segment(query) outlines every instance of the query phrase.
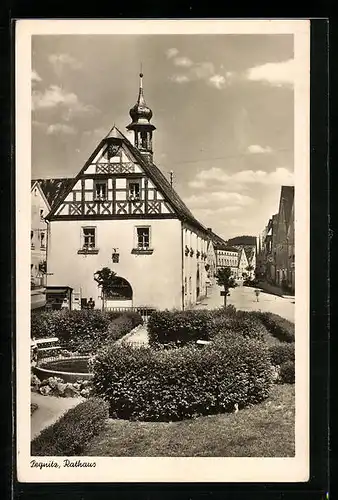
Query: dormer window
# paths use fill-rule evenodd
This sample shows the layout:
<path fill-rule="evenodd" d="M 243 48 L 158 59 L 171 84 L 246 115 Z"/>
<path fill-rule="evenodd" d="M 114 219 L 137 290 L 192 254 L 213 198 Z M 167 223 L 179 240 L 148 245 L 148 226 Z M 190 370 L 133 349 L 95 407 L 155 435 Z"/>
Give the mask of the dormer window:
<path fill-rule="evenodd" d="M 107 182 L 105 181 L 96 181 L 94 185 L 94 192 L 95 200 L 106 200 L 107 198 Z"/>
<path fill-rule="evenodd" d="M 134 200 L 139 200 L 141 197 L 141 180 L 130 180 L 128 183 L 128 199 L 133 201 Z"/>

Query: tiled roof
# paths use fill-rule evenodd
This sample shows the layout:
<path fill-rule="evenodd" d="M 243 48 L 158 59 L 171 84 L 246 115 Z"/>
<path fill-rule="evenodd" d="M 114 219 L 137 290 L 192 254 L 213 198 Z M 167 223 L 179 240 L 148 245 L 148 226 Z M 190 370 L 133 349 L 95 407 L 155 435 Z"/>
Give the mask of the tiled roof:
<path fill-rule="evenodd" d="M 208 231 L 210 239 L 212 240 L 215 250 L 226 250 L 228 247 L 227 242 L 215 233 L 211 231 Z"/>
<path fill-rule="evenodd" d="M 168 180 L 154 163 L 146 161 L 137 148 L 133 146 L 127 138 L 121 133 L 124 141 L 144 171 L 154 183 L 161 190 L 168 200 L 179 218 L 183 221 L 185 221 L 200 229 L 204 232 L 207 232 L 207 228 L 197 220 L 178 194 L 172 187 Z"/>
<path fill-rule="evenodd" d="M 256 244 L 256 238 L 255 236 L 251 236 L 243 235 L 244 236 L 240 236 L 229 239 L 228 242 L 229 245 L 250 246 L 255 246 Z"/>
<path fill-rule="evenodd" d="M 32 180 L 32 184 L 38 182 L 51 208 L 60 198 L 61 198 L 73 182 L 75 180 L 72 178 L 52 178 L 50 179 L 38 179 Z"/>
<path fill-rule="evenodd" d="M 234 247 L 230 246 L 226 246 L 224 249 L 224 250 L 233 252 L 237 252 L 238 254 L 238 249 Z"/>

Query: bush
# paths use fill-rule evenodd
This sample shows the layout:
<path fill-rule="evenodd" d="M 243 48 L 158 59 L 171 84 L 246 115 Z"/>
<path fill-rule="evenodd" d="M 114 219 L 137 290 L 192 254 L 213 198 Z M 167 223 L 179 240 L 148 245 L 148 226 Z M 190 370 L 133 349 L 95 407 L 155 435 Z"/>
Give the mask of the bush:
<path fill-rule="evenodd" d="M 52 425 L 44 429 L 31 443 L 31 456 L 74 456 L 81 455 L 85 447 L 92 438 L 101 432 L 108 417 L 108 405 L 102 400 L 96 398 L 92 398 L 83 402 L 71 409 Z"/>
<path fill-rule="evenodd" d="M 274 345 L 270 346 L 269 351 L 272 365 L 277 366 L 277 365 L 281 366 L 284 362 L 290 361 L 294 362 L 295 358 L 295 347 L 294 343 L 281 343 Z"/>
<path fill-rule="evenodd" d="M 258 402 L 267 397 L 272 379 L 272 372 L 267 349 L 262 342 L 237 336 L 230 336 L 225 340 L 220 338 L 202 350 L 191 346 L 186 346 L 176 349 L 156 351 L 148 347 L 136 348 L 130 345 L 112 345 L 101 350 L 95 358 L 93 364 L 94 377 L 93 384 L 95 393 L 109 402 L 111 417 L 136 420 L 149 420 L 168 421 L 233 410 L 235 402 L 241 407 Z"/>
<path fill-rule="evenodd" d="M 148 321 L 148 336 L 150 344 L 177 342 L 186 343 L 198 340 L 209 340 L 214 332 L 212 322 L 212 311 L 197 310 L 179 311 L 172 311 L 166 310 L 154 312 L 150 317 Z"/>
<path fill-rule="evenodd" d="M 295 362 L 290 360 L 281 364 L 280 371 L 280 379 L 282 383 L 291 384 L 295 383 Z"/>
<path fill-rule="evenodd" d="M 267 330 L 260 320 L 251 312 L 241 311 L 237 311 L 235 315 L 228 315 L 219 313 L 214 320 L 214 327 L 218 334 L 222 336 L 234 333 L 240 333 L 243 337 L 252 339 L 263 340 L 265 335 L 267 334 Z"/>
<path fill-rule="evenodd" d="M 110 340 L 116 340 L 130 331 L 133 327 L 142 322 L 141 316 L 137 313 L 126 313 L 92 310 L 81 310 L 79 311 L 55 311 L 45 312 L 31 316 L 31 336 L 37 338 L 58 337 L 62 348 L 84 354 L 93 352 L 100 348 L 105 343 Z"/>
<path fill-rule="evenodd" d="M 148 326 L 148 336 L 151 344 L 176 343 L 186 344 L 191 342 L 194 343 L 198 340 L 211 340 L 215 335 L 234 332 L 240 333 L 247 338 L 263 339 L 266 329 L 260 320 L 252 312 L 236 311 L 235 307 L 230 305 L 225 308 L 212 310 L 172 311 L 162 311 L 153 313 L 149 319 Z"/>
<path fill-rule="evenodd" d="M 278 339 L 283 342 L 294 342 L 295 338 L 295 325 L 291 322 L 284 318 L 276 314 L 264 312 L 257 312 L 256 314 L 271 334 Z"/>

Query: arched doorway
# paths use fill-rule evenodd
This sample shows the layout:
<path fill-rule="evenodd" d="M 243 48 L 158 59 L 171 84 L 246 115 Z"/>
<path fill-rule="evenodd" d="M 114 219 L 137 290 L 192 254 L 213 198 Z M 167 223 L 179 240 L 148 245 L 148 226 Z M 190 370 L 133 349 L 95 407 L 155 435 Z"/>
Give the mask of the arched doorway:
<path fill-rule="evenodd" d="M 127 307 L 132 307 L 133 303 L 133 292 L 132 288 L 130 284 L 126 279 L 122 277 L 116 276 L 114 279 L 114 283 L 112 288 L 107 292 L 105 294 L 105 305 L 106 309 Z"/>

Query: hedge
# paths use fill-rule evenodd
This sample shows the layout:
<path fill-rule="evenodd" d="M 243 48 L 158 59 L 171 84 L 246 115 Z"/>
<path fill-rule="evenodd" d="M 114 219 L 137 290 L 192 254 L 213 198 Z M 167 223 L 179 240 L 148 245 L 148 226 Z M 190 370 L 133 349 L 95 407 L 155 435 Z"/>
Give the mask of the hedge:
<path fill-rule="evenodd" d="M 294 343 L 286 343 L 285 342 L 270 346 L 269 349 L 270 357 L 272 365 L 279 366 L 288 361 L 293 361 L 294 363 L 295 357 L 295 347 Z"/>
<path fill-rule="evenodd" d="M 93 388 L 95 393 L 110 403 L 110 417 L 137 420 L 173 421 L 208 414 L 232 411 L 236 403 L 241 407 L 261 401 L 267 397 L 272 379 L 272 371 L 268 351 L 264 343 L 251 339 L 246 339 L 241 336 L 233 336 L 226 339 L 219 339 L 202 350 L 191 346 L 184 346 L 179 349 L 157 350 L 147 347 L 136 348 L 130 345 L 111 345 L 100 351 L 93 361 Z"/>
<path fill-rule="evenodd" d="M 294 342 L 295 338 L 295 325 L 290 321 L 276 314 L 268 312 L 256 312 L 256 314 L 267 329 L 271 334 L 278 339 L 283 342 Z"/>
<path fill-rule="evenodd" d="M 166 310 L 154 312 L 150 317 L 148 321 L 148 336 L 150 344 L 159 343 L 180 342 L 185 343 L 198 340 L 198 339 L 209 340 L 213 332 L 212 323 L 212 315 L 211 311 L 195 310 L 182 311 L 174 310 L 172 311 Z"/>
<path fill-rule="evenodd" d="M 267 330 L 261 321 L 251 312 L 241 311 L 237 311 L 236 314 L 228 316 L 227 314 L 218 314 L 214 321 L 214 328 L 218 331 L 218 335 L 225 335 L 231 333 L 238 333 L 245 337 L 260 340 L 264 340 L 264 336 L 268 334 Z"/>
<path fill-rule="evenodd" d="M 142 323 L 142 318 L 138 313 L 132 312 L 123 313 L 117 312 L 110 312 L 94 310 L 81 310 L 79 311 L 55 311 L 45 312 L 38 314 L 32 314 L 31 319 L 31 336 L 37 338 L 58 337 L 62 348 L 77 352 L 81 354 L 87 354 L 95 351 L 104 345 L 107 341 L 116 340 L 124 335 L 137 325 Z"/>
<path fill-rule="evenodd" d="M 97 435 L 103 430 L 108 414 L 108 406 L 106 402 L 97 398 L 91 398 L 72 408 L 66 413 L 56 422 L 42 431 L 31 443 L 31 456 L 76 456 L 81 455 L 85 447 L 93 437 Z"/>
<path fill-rule="evenodd" d="M 295 362 L 290 360 L 281 364 L 280 371 L 280 379 L 282 383 L 291 384 L 295 383 Z"/>
<path fill-rule="evenodd" d="M 263 324 L 256 316 L 249 312 L 239 311 L 232 307 L 225 308 L 203 311 L 205 310 L 172 311 L 166 310 L 153 313 L 149 319 L 148 324 L 148 335 L 150 344 L 178 343 L 185 344 L 199 340 L 210 340 L 216 335 L 234 332 L 239 333 L 245 337 L 258 339 L 262 340 L 267 332 Z"/>

